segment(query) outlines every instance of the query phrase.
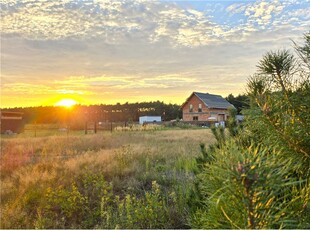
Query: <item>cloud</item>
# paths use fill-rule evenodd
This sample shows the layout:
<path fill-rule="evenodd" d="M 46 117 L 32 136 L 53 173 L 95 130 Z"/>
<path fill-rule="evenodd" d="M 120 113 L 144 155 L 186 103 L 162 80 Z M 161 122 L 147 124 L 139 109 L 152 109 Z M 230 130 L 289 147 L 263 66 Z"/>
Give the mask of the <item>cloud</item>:
<path fill-rule="evenodd" d="M 51 90 L 51 87 L 46 85 L 35 84 L 21 83 L 10 83 L 6 84 L 2 84 L 1 89 L 2 93 L 6 94 L 7 93 L 15 94 L 20 95 L 26 95 L 24 94 L 33 95 L 42 95 L 49 94 Z"/>
<path fill-rule="evenodd" d="M 247 4 L 245 3 L 234 3 L 230 5 L 226 8 L 227 13 L 228 12 L 234 14 L 242 13 L 245 12 L 246 8 L 247 8 Z"/>
<path fill-rule="evenodd" d="M 69 94 L 73 95 L 71 94 L 83 95 L 87 94 L 91 94 L 93 93 L 89 92 L 74 90 L 62 89 L 58 89 L 54 91 L 59 94 Z"/>
<path fill-rule="evenodd" d="M 297 19 L 301 18 L 305 20 L 306 20 L 310 19 L 310 8 L 299 8 L 301 9 L 297 9 L 290 12 L 287 14 L 291 17 L 295 17 L 295 19 L 299 20 Z"/>
<path fill-rule="evenodd" d="M 193 2 L 167 1 L 121 0 L 117 1 L 107 0 L 67 0 L 59 1 L 37 0 L 5 0 L 0 3 L 2 11 L 1 20 L 1 96 L 7 101 L 15 93 L 17 102 L 20 95 L 45 95 L 79 95 L 95 101 L 126 96 L 123 100 L 140 100 L 141 95 L 150 95 L 154 98 L 163 98 L 167 95 L 175 100 L 182 100 L 182 95 L 188 96 L 193 90 L 220 94 L 239 93 L 243 90 L 247 77 L 255 72 L 255 66 L 262 55 L 269 50 L 290 47 L 292 41 L 301 36 L 309 27 L 309 1 L 246 1 L 234 3 L 219 1 L 215 4 L 205 1 L 199 2 L 200 6 L 196 8 Z"/>
<path fill-rule="evenodd" d="M 242 14 L 247 17 L 243 23 L 234 25 L 216 23 L 213 19 L 212 11 L 204 12 L 190 8 L 182 7 L 176 3 L 167 1 L 160 2 L 154 1 L 134 1 L 92 0 L 76 1 L 72 0 L 58 1 L 39 0 L 35 1 L 26 0 L 14 1 L 4 1 L 1 5 L 3 13 L 1 18 L 2 30 L 4 34 L 15 34 L 31 40 L 58 40 L 71 38 L 76 39 L 86 39 L 99 38 L 107 44 L 125 44 L 134 40 L 153 43 L 164 42 L 174 47 L 181 45 L 190 47 L 203 46 L 217 42 L 233 40 L 237 37 L 245 37 L 253 31 L 273 26 L 273 22 L 282 14 L 288 14 L 283 10 L 291 3 L 276 1 L 262 1 L 239 3 L 234 3 L 225 8 L 231 15 Z M 299 21 L 300 13 L 307 19 L 308 10 L 300 9 L 289 15 L 295 17 L 295 23 Z"/>
<path fill-rule="evenodd" d="M 117 33 L 129 31 L 139 25 L 131 20 L 126 20 L 126 17 L 117 17 L 123 12 L 120 12 L 120 7 L 123 3 L 119 3 L 111 1 L 105 1 L 101 4 L 97 1 L 63 1 L 59 2 L 55 1 L 34 1 L 22 0 L 17 2 L 12 1 L 3 5 L 9 6 L 4 8 L 4 16 L 2 19 L 2 30 L 6 33 L 15 33 L 30 39 L 48 39 L 55 40 L 70 37 L 76 38 L 87 37 L 102 35 L 109 35 L 106 30 L 115 36 Z"/>
<path fill-rule="evenodd" d="M 31 40 L 57 40 L 69 38 L 78 39 L 101 38 L 107 44 L 119 44 L 135 39 L 152 42 L 165 41 L 173 45 L 196 46 L 205 45 L 212 41 L 216 41 L 223 29 L 212 22 L 209 16 L 199 11 L 192 9 L 184 9 L 174 3 L 169 2 L 141 1 L 112 1 L 104 0 L 82 1 L 75 1 L 71 0 L 58 2 L 52 1 L 34 1 L 23 0 L 19 1 L 10 1 L 2 4 L 3 10 L 3 16 L 1 19 L 3 34 L 15 34 Z"/>
<path fill-rule="evenodd" d="M 150 77 L 132 76 L 72 76 L 67 78 L 63 80 L 58 80 L 54 81 L 54 84 L 61 88 L 65 88 L 67 90 L 61 90 L 61 92 L 67 91 L 80 92 L 84 92 L 77 90 L 88 89 L 93 89 L 97 90 L 100 88 L 107 90 L 112 90 L 135 89 L 139 89 L 170 88 L 185 85 L 189 83 L 194 83 L 198 81 L 194 78 L 190 78 L 186 76 L 178 74 L 170 74 L 166 75 L 162 75 Z"/>
<path fill-rule="evenodd" d="M 253 20 L 255 22 L 259 25 L 267 25 L 271 23 L 271 19 L 275 16 L 280 14 L 283 10 L 285 6 L 284 4 L 276 0 L 271 2 L 263 1 L 257 2 L 248 6 L 245 10 L 245 15 L 249 17 L 249 20 Z"/>

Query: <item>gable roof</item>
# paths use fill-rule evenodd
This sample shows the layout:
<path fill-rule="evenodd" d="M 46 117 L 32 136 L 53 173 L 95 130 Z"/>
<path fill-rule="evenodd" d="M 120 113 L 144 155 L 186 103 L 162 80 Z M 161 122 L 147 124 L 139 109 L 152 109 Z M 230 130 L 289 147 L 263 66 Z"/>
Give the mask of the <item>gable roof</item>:
<path fill-rule="evenodd" d="M 231 104 L 225 99 L 222 97 L 223 96 L 206 93 L 193 92 L 191 95 L 181 107 L 183 108 L 183 107 L 193 95 L 196 95 L 206 106 L 210 108 L 227 109 L 230 107 L 234 107 L 233 108 L 235 107 Z"/>

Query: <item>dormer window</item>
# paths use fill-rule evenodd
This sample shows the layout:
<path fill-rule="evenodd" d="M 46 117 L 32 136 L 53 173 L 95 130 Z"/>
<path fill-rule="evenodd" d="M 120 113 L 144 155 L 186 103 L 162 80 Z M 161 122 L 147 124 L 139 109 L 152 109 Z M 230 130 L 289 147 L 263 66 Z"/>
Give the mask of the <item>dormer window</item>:
<path fill-rule="evenodd" d="M 193 112 L 193 105 L 191 103 L 189 106 L 189 112 Z"/>
<path fill-rule="evenodd" d="M 202 104 L 200 104 L 199 103 L 198 112 L 202 112 Z"/>

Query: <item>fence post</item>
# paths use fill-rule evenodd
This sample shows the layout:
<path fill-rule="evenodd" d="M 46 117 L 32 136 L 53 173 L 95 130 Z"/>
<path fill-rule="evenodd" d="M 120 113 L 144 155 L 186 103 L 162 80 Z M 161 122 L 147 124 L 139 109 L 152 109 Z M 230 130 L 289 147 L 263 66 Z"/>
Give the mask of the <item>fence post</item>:
<path fill-rule="evenodd" d="M 37 135 L 36 134 L 36 124 L 37 124 L 35 120 L 35 125 L 34 130 L 35 134 L 34 132 L 36 138 Z"/>

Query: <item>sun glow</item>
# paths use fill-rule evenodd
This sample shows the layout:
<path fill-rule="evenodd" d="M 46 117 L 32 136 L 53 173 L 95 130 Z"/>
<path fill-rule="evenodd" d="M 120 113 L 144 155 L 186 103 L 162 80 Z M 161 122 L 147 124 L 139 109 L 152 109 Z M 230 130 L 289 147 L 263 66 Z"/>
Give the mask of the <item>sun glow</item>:
<path fill-rule="evenodd" d="M 63 106 L 69 108 L 78 103 L 74 100 L 72 99 L 63 99 L 61 100 L 54 105 L 59 106 Z"/>

